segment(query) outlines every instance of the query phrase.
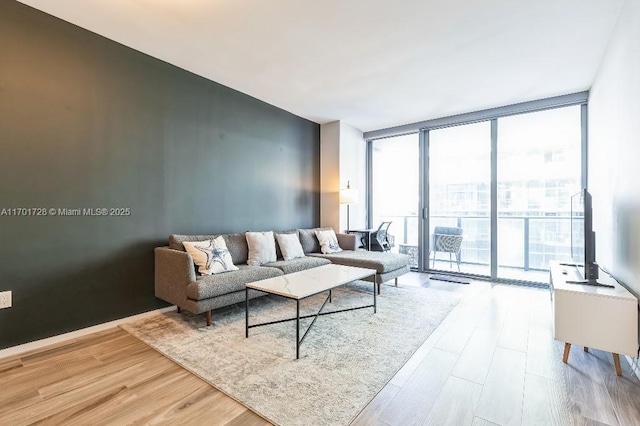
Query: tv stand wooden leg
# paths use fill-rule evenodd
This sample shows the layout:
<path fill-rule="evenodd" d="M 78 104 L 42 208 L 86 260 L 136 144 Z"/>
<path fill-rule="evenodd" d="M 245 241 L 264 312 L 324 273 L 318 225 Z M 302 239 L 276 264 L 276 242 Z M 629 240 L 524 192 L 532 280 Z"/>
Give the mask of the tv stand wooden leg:
<path fill-rule="evenodd" d="M 565 343 L 563 357 L 563 363 L 567 363 L 568 361 L 569 351 L 570 353 L 571 344 L 569 343 Z"/>
<path fill-rule="evenodd" d="M 617 353 L 613 353 L 614 366 L 615 366 L 616 373 L 618 376 L 622 376 L 619 354 Z"/>

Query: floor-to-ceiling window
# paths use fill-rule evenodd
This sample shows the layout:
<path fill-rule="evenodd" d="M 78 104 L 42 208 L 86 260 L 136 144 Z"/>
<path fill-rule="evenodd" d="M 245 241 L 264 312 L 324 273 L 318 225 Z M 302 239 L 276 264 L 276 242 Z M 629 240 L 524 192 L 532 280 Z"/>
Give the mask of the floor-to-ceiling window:
<path fill-rule="evenodd" d="M 549 261 L 555 259 L 571 259 L 571 244 L 570 197 L 581 189 L 581 108 L 580 105 L 500 118 L 498 122 L 497 160 L 498 194 L 497 212 L 498 218 L 498 278 L 541 280 L 546 278 Z"/>
<path fill-rule="evenodd" d="M 418 220 L 420 179 L 419 178 L 419 133 L 373 141 L 371 146 L 372 176 L 372 201 L 371 224 L 374 228 L 384 221 L 392 221 L 389 230 L 392 246 L 392 251 L 410 254 L 412 267 L 418 267 L 418 251 L 419 225 Z"/>
<path fill-rule="evenodd" d="M 370 166 L 373 226 L 387 219 L 394 221 L 395 250 L 412 254 L 412 266 L 418 266 L 417 252 L 420 246 L 424 270 L 445 270 L 489 277 L 522 281 L 547 282 L 549 260 L 569 260 L 571 256 L 570 199 L 584 185 L 585 157 L 586 96 L 575 94 L 583 98 L 568 106 L 547 106 L 524 112 L 519 108 L 504 107 L 480 120 L 484 112 L 472 113 L 467 123 L 458 117 L 449 125 L 445 118 L 426 122 L 419 133 L 370 141 L 371 155 Z M 436 251 L 436 227 L 458 228 L 462 239 L 459 253 Z"/>
<path fill-rule="evenodd" d="M 491 179 L 491 123 L 487 121 L 477 123 L 446 128 L 430 131 L 428 142 L 429 159 L 428 163 L 429 207 L 429 269 L 450 270 L 490 276 L 491 221 L 490 189 Z"/>

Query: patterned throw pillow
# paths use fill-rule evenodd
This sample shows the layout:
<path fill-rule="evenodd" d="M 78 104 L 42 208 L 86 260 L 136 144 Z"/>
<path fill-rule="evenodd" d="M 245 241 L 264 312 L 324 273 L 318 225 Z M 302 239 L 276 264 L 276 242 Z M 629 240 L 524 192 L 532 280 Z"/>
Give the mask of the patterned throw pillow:
<path fill-rule="evenodd" d="M 231 256 L 227 248 L 225 241 L 221 235 L 213 240 L 209 240 L 198 242 L 182 242 L 186 250 L 192 257 L 195 263 L 198 267 L 198 270 L 201 275 L 207 275 L 216 274 L 229 271 L 234 271 L 239 269 L 233 263 Z"/>
<path fill-rule="evenodd" d="M 276 238 L 281 251 L 283 255 L 283 260 L 288 260 L 305 257 L 303 249 L 297 234 L 296 233 L 284 234 L 280 234 L 276 233 Z"/>
<path fill-rule="evenodd" d="M 248 259 L 247 264 L 251 266 L 259 266 L 266 263 L 274 262 L 277 260 L 276 255 L 275 242 L 274 235 L 272 231 L 266 232 L 245 232 L 248 248 Z"/>
<path fill-rule="evenodd" d="M 320 244 L 322 253 L 326 254 L 333 253 L 341 252 L 342 250 L 339 245 L 337 239 L 335 232 L 332 230 L 316 230 L 315 233 L 318 240 Z"/>

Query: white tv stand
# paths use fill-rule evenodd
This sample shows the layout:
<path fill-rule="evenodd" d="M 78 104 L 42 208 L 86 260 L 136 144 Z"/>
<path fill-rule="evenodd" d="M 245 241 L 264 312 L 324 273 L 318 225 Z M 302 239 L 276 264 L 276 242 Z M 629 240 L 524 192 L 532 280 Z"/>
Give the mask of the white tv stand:
<path fill-rule="evenodd" d="M 619 353 L 635 357 L 638 349 L 638 300 L 627 290 L 606 274 L 601 274 L 599 281 L 606 284 L 612 284 L 614 288 L 601 287 L 567 283 L 566 281 L 578 280 L 582 278 L 577 267 L 561 265 L 553 260 L 550 264 L 550 277 L 554 324 L 554 339 L 565 342 L 563 362 L 567 363 L 572 344 L 583 346 L 586 352 L 590 347 L 612 353 L 617 376 L 621 374 Z"/>

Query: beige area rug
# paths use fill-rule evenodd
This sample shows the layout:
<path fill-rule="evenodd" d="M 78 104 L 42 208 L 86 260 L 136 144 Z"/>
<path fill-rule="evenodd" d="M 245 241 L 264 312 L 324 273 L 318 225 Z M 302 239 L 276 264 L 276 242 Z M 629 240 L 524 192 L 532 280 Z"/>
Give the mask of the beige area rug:
<path fill-rule="evenodd" d="M 295 359 L 295 321 L 250 329 L 249 339 L 245 338 L 245 316 L 244 303 L 214 311 L 212 327 L 205 327 L 204 317 L 170 312 L 121 326 L 125 330 L 275 424 L 284 425 L 348 425 L 405 363 L 459 301 L 459 296 L 442 291 L 420 288 L 383 286 L 376 315 L 371 308 L 320 316 L 300 348 L 300 360 Z M 267 296 L 250 301 L 250 324 L 295 317 L 295 302 L 277 296 Z M 372 304 L 372 283 L 355 282 L 333 291 L 332 303 L 325 305 L 325 311 Z M 326 296 L 318 295 L 301 301 L 301 315 L 317 312 Z M 301 333 L 311 320 L 301 320 Z"/>

